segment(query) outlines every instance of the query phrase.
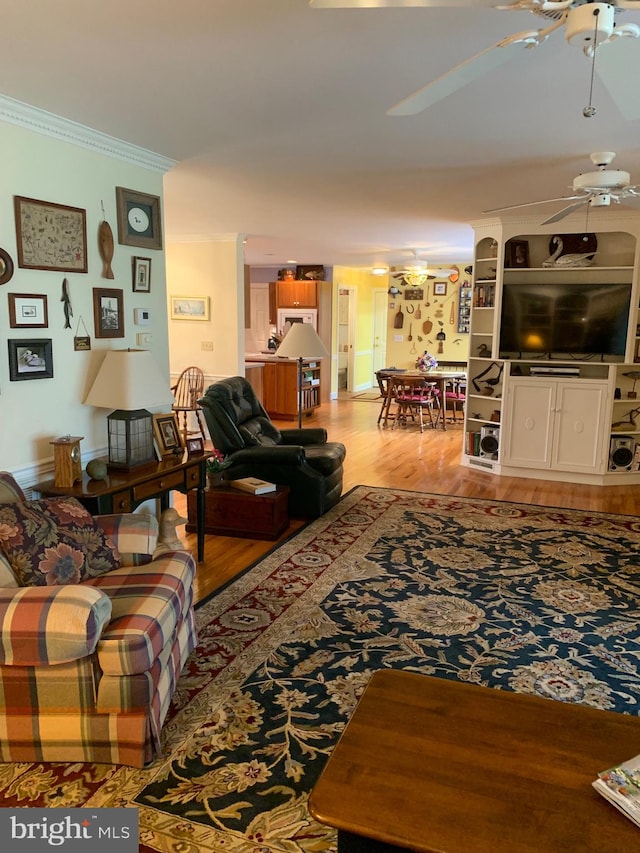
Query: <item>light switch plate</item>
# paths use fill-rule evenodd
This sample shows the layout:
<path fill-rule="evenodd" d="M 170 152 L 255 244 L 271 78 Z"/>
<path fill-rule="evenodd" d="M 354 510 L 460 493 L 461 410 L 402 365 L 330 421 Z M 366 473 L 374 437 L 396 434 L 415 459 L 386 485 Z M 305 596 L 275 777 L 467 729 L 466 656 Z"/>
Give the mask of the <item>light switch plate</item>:
<path fill-rule="evenodd" d="M 152 342 L 152 334 L 149 332 L 136 333 L 136 346 L 149 346 Z"/>

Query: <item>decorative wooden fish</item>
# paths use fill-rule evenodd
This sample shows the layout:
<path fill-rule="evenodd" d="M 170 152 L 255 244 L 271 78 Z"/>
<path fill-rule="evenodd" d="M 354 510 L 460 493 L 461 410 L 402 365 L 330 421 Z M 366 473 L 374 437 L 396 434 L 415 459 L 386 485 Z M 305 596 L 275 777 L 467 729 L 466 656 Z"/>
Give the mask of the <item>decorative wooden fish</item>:
<path fill-rule="evenodd" d="M 99 250 L 103 263 L 103 277 L 110 279 L 114 279 L 114 274 L 111 267 L 111 263 L 114 252 L 114 240 L 112 230 L 108 222 L 104 220 L 99 224 L 98 235 Z"/>
<path fill-rule="evenodd" d="M 62 284 L 62 293 L 61 300 L 64 304 L 65 323 L 64 328 L 71 328 L 70 318 L 73 316 L 73 312 L 68 287 L 68 282 L 66 278 L 64 278 Z"/>

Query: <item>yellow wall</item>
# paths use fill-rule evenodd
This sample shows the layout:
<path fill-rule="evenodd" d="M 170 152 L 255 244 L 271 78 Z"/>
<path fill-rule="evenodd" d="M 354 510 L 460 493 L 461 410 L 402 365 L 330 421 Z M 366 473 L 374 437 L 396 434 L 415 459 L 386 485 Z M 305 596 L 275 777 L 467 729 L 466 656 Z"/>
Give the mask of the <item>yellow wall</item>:
<path fill-rule="evenodd" d="M 425 297 L 418 302 L 405 300 L 403 296 L 405 286 L 399 286 L 401 293 L 397 296 L 389 296 L 387 304 L 387 334 L 385 367 L 412 368 L 416 359 L 426 349 L 442 363 L 467 361 L 469 352 L 469 334 L 457 332 L 459 286 L 470 279 L 463 271 L 466 262 L 455 265 L 462 271 L 458 283 L 454 284 L 444 278 L 435 281 L 446 283 L 446 296 L 434 296 L 434 280 L 430 280 L 423 288 Z M 365 269 L 336 266 L 333 273 L 334 306 L 338 305 L 338 292 L 341 287 L 354 288 L 356 305 L 355 311 L 356 323 L 353 387 L 358 389 L 371 385 L 373 375 L 373 292 L 381 287 L 386 290 L 395 279 L 384 276 L 375 276 Z M 404 316 L 403 329 L 394 329 L 394 318 L 401 307 Z M 446 336 L 440 353 L 435 335 L 442 328 Z M 337 342 L 337 306 L 334 311 L 334 333 L 333 340 Z M 423 331 L 423 324 L 428 320 L 432 321 L 432 329 L 428 334 Z M 414 319 L 419 306 L 421 320 Z M 332 387 L 337 389 L 337 378 L 333 377 Z M 413 341 L 407 340 L 411 329 Z"/>
<path fill-rule="evenodd" d="M 202 369 L 209 380 L 244 374 L 244 279 L 243 246 L 241 237 L 230 234 L 228 238 L 203 242 L 168 243 L 166 250 L 167 290 L 169 325 L 170 369 L 174 377 L 186 367 L 197 364 Z M 208 296 L 210 308 L 210 320 L 171 320 L 171 296 Z"/>
<path fill-rule="evenodd" d="M 418 301 L 404 299 L 405 286 L 398 285 L 401 292 L 398 296 L 389 296 L 387 338 L 387 365 L 402 368 L 414 368 L 416 358 L 426 350 L 437 358 L 440 363 L 455 362 L 466 362 L 469 354 L 469 333 L 458 333 L 458 301 L 460 285 L 471 278 L 463 272 L 465 264 L 457 264 L 461 274 L 458 282 L 454 284 L 444 278 L 429 281 L 423 286 L 424 298 Z M 446 295 L 434 295 L 434 287 L 436 283 L 446 285 Z M 435 335 L 441 330 L 446 334 L 446 340 L 442 342 L 442 353 L 438 352 L 439 344 Z M 403 328 L 395 328 L 394 323 L 396 315 L 401 311 L 403 316 Z M 430 332 L 425 331 L 424 324 L 431 322 Z M 421 316 L 416 320 L 416 313 Z M 410 334 L 414 340 L 409 341 Z"/>

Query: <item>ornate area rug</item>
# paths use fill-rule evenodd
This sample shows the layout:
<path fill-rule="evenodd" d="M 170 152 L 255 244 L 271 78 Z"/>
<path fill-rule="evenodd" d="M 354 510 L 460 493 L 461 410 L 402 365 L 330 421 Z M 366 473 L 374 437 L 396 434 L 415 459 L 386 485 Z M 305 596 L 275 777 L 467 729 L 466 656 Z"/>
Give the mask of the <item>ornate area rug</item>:
<path fill-rule="evenodd" d="M 140 851 L 267 853 L 335 852 L 335 833 L 309 817 L 306 798 L 373 671 L 386 666 L 638 715 L 640 695 L 640 520 L 630 517 L 363 487 L 354 490 L 326 515 L 305 528 L 197 610 L 200 642 L 186 666 L 164 735 L 166 756 L 145 770 L 99 765 L 0 765 L 3 806 L 137 806 L 140 811 Z"/>

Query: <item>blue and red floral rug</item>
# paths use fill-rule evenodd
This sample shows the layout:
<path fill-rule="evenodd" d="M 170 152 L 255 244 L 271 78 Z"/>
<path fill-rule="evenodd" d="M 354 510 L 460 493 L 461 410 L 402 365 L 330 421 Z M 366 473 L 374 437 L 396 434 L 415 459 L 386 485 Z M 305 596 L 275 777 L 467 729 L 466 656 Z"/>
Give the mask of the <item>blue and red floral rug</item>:
<path fill-rule="evenodd" d="M 630 517 L 364 487 L 355 488 L 333 510 L 298 533 L 197 610 L 200 640 L 181 678 L 172 715 L 164 730 L 166 756 L 145 770 L 88 765 L 0 765 L 0 787 L 5 805 L 137 806 L 140 810 L 140 851 L 267 853 L 320 853 L 337 849 L 334 831 L 311 820 L 306 807 L 308 795 L 373 671 L 387 666 L 636 715 L 640 709 L 640 520 Z"/>

